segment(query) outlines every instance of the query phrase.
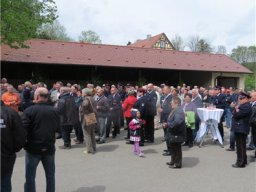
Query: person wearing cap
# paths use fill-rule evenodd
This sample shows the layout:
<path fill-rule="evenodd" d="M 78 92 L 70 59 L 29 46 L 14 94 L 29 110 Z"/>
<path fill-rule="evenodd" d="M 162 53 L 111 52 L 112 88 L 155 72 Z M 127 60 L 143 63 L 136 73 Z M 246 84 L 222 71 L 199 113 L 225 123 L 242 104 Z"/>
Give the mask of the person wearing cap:
<path fill-rule="evenodd" d="M 237 148 L 237 158 L 236 163 L 232 165 L 232 167 L 237 168 L 243 168 L 245 167 L 247 163 L 246 146 L 246 138 L 248 134 L 250 129 L 249 124 L 249 120 L 251 113 L 251 105 L 249 101 L 250 97 L 247 93 L 243 92 L 241 92 L 238 98 L 239 100 L 239 105 L 235 106 L 234 102 L 231 105 L 232 109 L 232 124 L 231 128 L 233 132 L 234 130 L 235 136 L 235 140 Z"/>

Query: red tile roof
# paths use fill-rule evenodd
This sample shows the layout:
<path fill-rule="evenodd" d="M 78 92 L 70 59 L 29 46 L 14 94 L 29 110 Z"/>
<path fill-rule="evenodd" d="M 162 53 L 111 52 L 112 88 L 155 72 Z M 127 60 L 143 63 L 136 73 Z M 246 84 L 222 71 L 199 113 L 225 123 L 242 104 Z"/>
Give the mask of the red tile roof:
<path fill-rule="evenodd" d="M 67 64 L 91 66 L 101 66 L 124 67 L 143 68 L 160 69 L 181 70 L 204 71 L 224 72 L 247 73 L 252 73 L 250 70 L 239 64 L 227 56 L 219 54 L 208 54 L 180 51 L 175 51 L 156 49 L 152 49 L 138 48 L 126 46 L 105 45 L 101 44 L 93 44 L 73 42 L 67 42 L 35 39 L 26 42 L 30 46 L 29 50 L 24 48 L 20 49 L 12 49 L 5 45 L 1 45 L 1 61 L 12 62 L 40 63 L 43 64 Z"/>
<path fill-rule="evenodd" d="M 149 48 L 153 48 L 153 44 L 154 46 L 155 44 L 161 37 L 164 33 L 160 33 L 162 34 L 159 34 L 148 39 L 141 40 L 137 40 L 137 41 L 129 45 L 129 46 L 134 47 Z"/>

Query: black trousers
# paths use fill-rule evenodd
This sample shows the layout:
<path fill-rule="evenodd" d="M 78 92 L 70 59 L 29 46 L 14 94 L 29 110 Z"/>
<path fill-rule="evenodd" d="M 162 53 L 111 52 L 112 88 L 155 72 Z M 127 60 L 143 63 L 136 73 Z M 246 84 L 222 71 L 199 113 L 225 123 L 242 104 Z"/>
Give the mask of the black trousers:
<path fill-rule="evenodd" d="M 70 134 L 73 128 L 73 125 L 63 125 L 62 128 L 62 137 L 64 142 L 64 146 L 71 146 L 71 143 Z"/>
<path fill-rule="evenodd" d="M 154 142 L 154 116 L 147 116 L 145 120 L 146 121 L 145 130 L 145 139 L 149 141 L 150 142 Z"/>
<path fill-rule="evenodd" d="M 112 123 L 113 121 L 114 130 L 113 128 L 112 135 L 115 136 L 119 133 L 120 133 L 120 118 L 119 114 L 111 114 L 107 117 L 106 132 L 106 136 L 108 137 L 112 128 L 111 125 L 112 127 Z"/>
<path fill-rule="evenodd" d="M 182 167 L 182 150 L 181 143 L 170 143 L 171 153 L 171 163 L 172 163 L 178 167 Z"/>
<path fill-rule="evenodd" d="M 128 128 L 127 131 L 127 137 L 129 140 L 130 136 L 130 131 L 129 124 L 133 118 L 131 117 L 126 117 L 126 121 L 127 127 Z"/>
<path fill-rule="evenodd" d="M 224 140 L 224 135 L 223 122 L 220 122 L 218 125 L 218 129 L 222 138 L 223 142 Z"/>
<path fill-rule="evenodd" d="M 246 139 L 247 135 L 243 133 L 239 133 L 235 132 L 235 139 L 237 147 L 237 159 L 236 164 L 239 166 L 245 166 L 247 163 L 246 146 Z"/>
<path fill-rule="evenodd" d="M 191 145 L 193 144 L 193 130 L 189 127 L 187 127 L 186 132 L 186 144 Z"/>
<path fill-rule="evenodd" d="M 83 142 L 84 141 L 84 137 L 82 127 L 80 122 L 79 122 L 74 125 L 75 133 L 76 137 L 78 141 Z"/>

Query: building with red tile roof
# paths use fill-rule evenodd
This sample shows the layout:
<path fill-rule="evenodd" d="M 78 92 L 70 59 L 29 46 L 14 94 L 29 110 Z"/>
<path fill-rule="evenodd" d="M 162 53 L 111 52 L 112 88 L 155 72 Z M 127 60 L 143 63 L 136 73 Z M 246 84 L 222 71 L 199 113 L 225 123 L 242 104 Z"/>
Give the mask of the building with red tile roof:
<path fill-rule="evenodd" d="M 147 48 L 162 49 L 171 50 L 175 50 L 174 46 L 172 44 L 168 38 L 165 34 L 166 33 L 161 33 L 159 34 L 154 36 L 148 35 L 147 34 L 147 38 L 143 40 L 138 40 L 135 42 L 129 45 L 129 46 L 134 47 Z"/>
<path fill-rule="evenodd" d="M 183 82 L 192 85 L 207 86 L 222 85 L 227 87 L 232 86 L 244 88 L 244 75 L 252 72 L 229 57 L 225 55 L 217 54 L 200 53 L 149 48 L 145 48 L 130 46 L 122 46 L 71 42 L 67 42 L 48 40 L 34 39 L 25 42 L 31 48 L 12 49 L 6 45 L 1 46 L 2 77 L 15 80 L 22 79 L 26 80 L 33 78 L 37 80 L 63 80 L 79 82 L 80 81 L 92 81 L 96 80 L 112 82 L 122 81 L 123 82 L 134 82 L 143 81 L 159 83 L 164 82 L 171 85 L 176 85 Z"/>

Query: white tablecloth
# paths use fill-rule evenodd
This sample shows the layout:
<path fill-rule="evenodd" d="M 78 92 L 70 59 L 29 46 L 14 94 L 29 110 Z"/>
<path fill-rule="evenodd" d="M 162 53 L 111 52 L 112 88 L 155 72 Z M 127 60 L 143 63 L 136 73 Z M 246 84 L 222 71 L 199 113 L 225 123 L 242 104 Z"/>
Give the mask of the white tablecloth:
<path fill-rule="evenodd" d="M 218 127 L 218 123 L 220 123 L 220 120 L 222 115 L 224 111 L 223 109 L 212 109 L 202 108 L 198 108 L 197 111 L 199 117 L 201 121 L 200 127 L 197 134 L 196 139 L 197 142 L 200 142 L 204 135 L 207 133 L 208 129 L 210 129 L 214 140 L 218 139 L 218 140 L 222 145 L 223 143 L 222 138 L 219 132 Z"/>

